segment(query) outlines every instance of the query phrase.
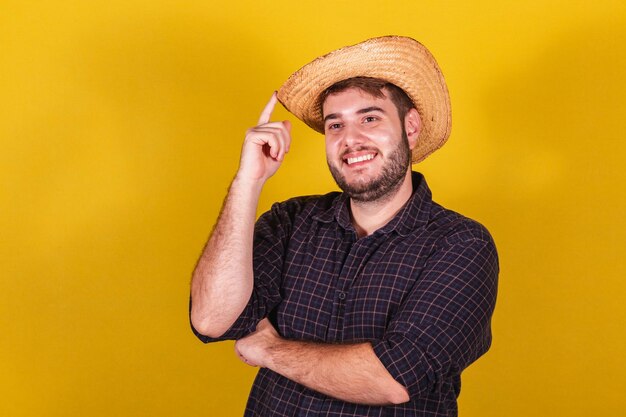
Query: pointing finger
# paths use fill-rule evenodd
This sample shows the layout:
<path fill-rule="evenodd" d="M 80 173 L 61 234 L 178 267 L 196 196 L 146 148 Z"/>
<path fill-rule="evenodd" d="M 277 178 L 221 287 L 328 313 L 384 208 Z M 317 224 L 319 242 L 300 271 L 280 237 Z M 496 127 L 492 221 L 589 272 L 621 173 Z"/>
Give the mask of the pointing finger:
<path fill-rule="evenodd" d="M 289 152 L 290 149 L 291 137 L 290 135 L 292 126 L 290 121 L 286 120 L 282 122 L 283 124 L 287 130 L 288 134 L 286 136 L 285 148 L 285 152 Z"/>
<path fill-rule="evenodd" d="M 274 92 L 271 97 L 269 101 L 266 105 L 259 119 L 258 123 L 259 125 L 264 124 L 269 122 L 273 111 L 275 106 L 277 102 L 276 92 Z"/>

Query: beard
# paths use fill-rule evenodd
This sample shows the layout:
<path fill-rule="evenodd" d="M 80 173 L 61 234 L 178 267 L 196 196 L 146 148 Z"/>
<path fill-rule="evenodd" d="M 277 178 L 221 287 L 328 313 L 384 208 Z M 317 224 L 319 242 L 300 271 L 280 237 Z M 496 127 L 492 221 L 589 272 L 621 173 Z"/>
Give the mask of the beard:
<path fill-rule="evenodd" d="M 333 164 L 327 159 L 328 166 L 333 177 L 339 188 L 349 196 L 354 202 L 368 202 L 383 201 L 393 196 L 401 186 L 411 163 L 411 151 L 408 144 L 408 139 L 403 127 L 402 133 L 402 137 L 398 146 L 389 156 L 388 161 L 383 167 L 381 173 L 376 177 L 367 182 L 363 181 L 359 181 L 351 184 L 347 182 L 345 177 L 337 166 Z"/>

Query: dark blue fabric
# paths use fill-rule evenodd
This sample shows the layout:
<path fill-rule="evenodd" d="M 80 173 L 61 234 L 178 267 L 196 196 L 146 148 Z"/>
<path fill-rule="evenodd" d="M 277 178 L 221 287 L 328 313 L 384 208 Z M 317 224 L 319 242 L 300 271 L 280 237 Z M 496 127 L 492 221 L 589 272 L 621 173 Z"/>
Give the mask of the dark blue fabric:
<path fill-rule="evenodd" d="M 255 229 L 254 252 L 255 288 L 250 301 L 241 316 L 222 337 L 213 339 L 193 332 L 204 342 L 241 338 L 254 330 L 258 321 L 269 315 L 282 336 L 289 339 L 328 343 L 371 342 L 376 354 L 392 376 L 409 390 L 411 401 L 395 406 L 369 406 L 347 403 L 310 390 L 267 369 L 260 370 L 253 386 L 245 416 L 456 416 L 461 371 L 488 350 L 491 342 L 490 322 L 496 300 L 498 260 L 494 242 L 486 229 L 478 223 L 434 203 L 425 180 L 419 173 L 413 173 L 414 194 L 403 209 L 386 225 L 369 236 L 359 239 L 350 221 L 347 196 L 336 192 L 321 196 L 295 198 L 275 205 L 258 220 Z"/>

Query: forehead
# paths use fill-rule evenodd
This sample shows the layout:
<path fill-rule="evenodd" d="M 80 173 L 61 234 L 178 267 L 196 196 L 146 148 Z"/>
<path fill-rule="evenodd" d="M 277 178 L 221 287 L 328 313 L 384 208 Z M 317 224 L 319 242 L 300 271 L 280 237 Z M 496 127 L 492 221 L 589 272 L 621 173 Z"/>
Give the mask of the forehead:
<path fill-rule="evenodd" d="M 330 94 L 326 97 L 322 105 L 322 112 L 324 116 L 330 113 L 340 113 L 358 110 L 369 105 L 376 104 L 376 106 L 382 107 L 393 106 L 393 105 L 386 89 L 381 90 L 382 96 L 378 97 L 368 92 L 356 87 L 351 87 L 351 88 Z"/>

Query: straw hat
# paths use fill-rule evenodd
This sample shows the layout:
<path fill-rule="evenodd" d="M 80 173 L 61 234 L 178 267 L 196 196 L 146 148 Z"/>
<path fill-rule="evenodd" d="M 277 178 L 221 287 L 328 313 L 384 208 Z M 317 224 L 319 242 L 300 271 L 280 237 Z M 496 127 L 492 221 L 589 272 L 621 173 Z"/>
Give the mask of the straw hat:
<path fill-rule="evenodd" d="M 414 39 L 398 36 L 386 36 L 367 40 L 361 43 L 336 50 L 316 59 L 291 75 L 278 92 L 278 99 L 289 111 L 317 132 L 324 133 L 324 124 L 321 109 L 320 96 L 328 87 L 340 81 L 357 76 L 379 78 L 392 83 L 403 89 L 412 100 L 421 117 L 423 126 L 416 146 L 411 157 L 414 163 L 421 161 L 444 144 L 449 137 L 451 125 L 451 114 L 449 94 L 441 71 L 434 58 L 426 48 Z"/>

